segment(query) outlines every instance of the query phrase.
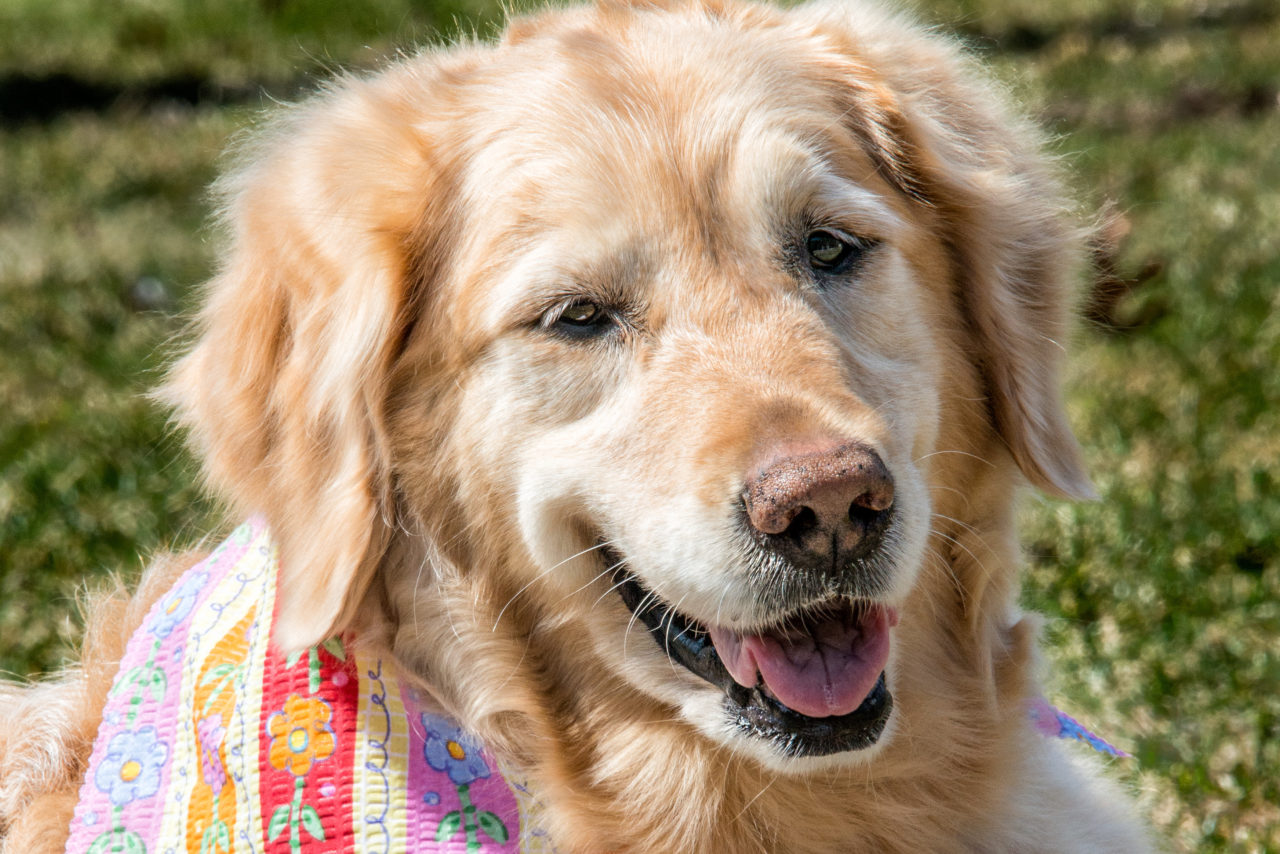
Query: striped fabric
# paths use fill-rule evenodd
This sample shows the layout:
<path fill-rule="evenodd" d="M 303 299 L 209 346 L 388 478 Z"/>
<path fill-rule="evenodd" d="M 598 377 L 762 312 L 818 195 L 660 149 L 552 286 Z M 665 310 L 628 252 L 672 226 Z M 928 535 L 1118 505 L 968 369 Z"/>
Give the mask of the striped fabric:
<path fill-rule="evenodd" d="M 525 787 L 502 775 L 491 756 L 451 721 L 424 710 L 389 662 L 348 650 L 338 637 L 286 658 L 268 644 L 277 573 L 277 552 L 261 519 L 243 524 L 203 562 L 189 570 L 155 606 L 130 641 L 106 708 L 71 829 L 68 854 L 296 854 L 300 852 L 546 852 L 554 850 L 535 822 L 538 804 Z"/>

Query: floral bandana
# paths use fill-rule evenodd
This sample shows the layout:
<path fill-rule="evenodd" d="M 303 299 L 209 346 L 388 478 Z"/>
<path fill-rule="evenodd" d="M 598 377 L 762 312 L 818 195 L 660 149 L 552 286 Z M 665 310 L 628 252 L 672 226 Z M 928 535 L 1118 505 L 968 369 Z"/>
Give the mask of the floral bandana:
<path fill-rule="evenodd" d="M 452 721 L 425 710 L 388 661 L 364 656 L 335 638 L 287 658 L 270 646 L 267 635 L 275 600 L 277 553 L 261 519 L 242 525 L 203 562 L 189 570 L 154 607 L 131 639 L 109 697 L 71 827 L 67 854 L 276 854 L 368 852 L 550 852 L 555 850 L 535 821 L 540 806 L 525 786 L 502 774 L 491 756 Z"/>

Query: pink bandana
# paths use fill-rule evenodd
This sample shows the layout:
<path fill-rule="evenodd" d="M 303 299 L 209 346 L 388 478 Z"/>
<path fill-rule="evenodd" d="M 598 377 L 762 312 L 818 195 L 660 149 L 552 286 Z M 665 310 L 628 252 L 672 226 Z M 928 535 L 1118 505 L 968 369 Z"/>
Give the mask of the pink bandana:
<path fill-rule="evenodd" d="M 71 828 L 68 854 L 276 854 L 312 852 L 549 852 L 555 850 L 535 822 L 540 805 L 524 786 L 502 775 L 492 756 L 451 721 L 425 710 L 388 661 L 352 653 L 338 638 L 285 658 L 270 645 L 267 633 L 274 605 L 278 557 L 262 522 L 256 518 L 237 529 L 210 557 L 187 572 L 154 607 L 129 643 L 107 705 Z"/>

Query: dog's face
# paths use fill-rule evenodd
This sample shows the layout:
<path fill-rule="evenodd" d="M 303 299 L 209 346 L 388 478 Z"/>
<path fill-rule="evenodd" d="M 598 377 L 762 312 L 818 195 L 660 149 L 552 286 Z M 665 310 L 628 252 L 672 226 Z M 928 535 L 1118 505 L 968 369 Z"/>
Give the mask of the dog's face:
<path fill-rule="evenodd" d="M 583 644 L 557 647 L 555 669 L 588 668 L 680 714 L 710 739 L 783 770 L 867 757 L 891 735 L 899 631 L 931 629 L 897 624 L 926 563 L 938 489 L 963 493 L 956 471 L 932 462 L 939 451 L 985 450 L 995 436 L 1034 481 L 1065 492 L 1083 488 L 1057 404 L 1056 359 L 1040 340 L 1059 334 L 1063 231 L 1029 185 L 1044 179 L 971 104 L 939 106 L 936 93 L 907 91 L 902 66 L 877 70 L 828 11 L 638 12 L 560 13 L 515 31 L 501 49 L 430 60 L 342 94 L 327 120 L 346 129 L 309 131 L 320 111 L 304 114 L 301 139 L 278 135 L 276 164 L 293 157 L 288 185 L 270 168 L 247 169 L 231 215 L 250 222 L 224 282 L 269 281 L 251 299 L 278 325 L 248 358 L 256 404 L 273 414 L 259 439 L 226 451 L 207 405 L 184 404 L 217 478 L 273 515 L 286 561 L 327 565 L 321 587 L 286 586 L 282 628 L 300 643 L 345 621 L 365 579 L 383 572 L 406 599 L 422 595 L 421 568 L 391 565 L 401 527 L 432 542 L 432 555 L 454 565 L 485 619 L 580 633 Z M 306 270 L 255 272 L 266 221 Z M 193 386 L 211 371 L 219 316 L 210 309 L 205 340 L 182 369 Z M 226 457 L 276 460 L 276 483 L 249 484 Z M 277 497 L 290 460 L 307 471 L 286 498 Z M 274 181 L 276 196 L 268 205 L 254 189 Z M 288 237 L 275 224 L 284 210 L 294 221 Z"/>
<path fill-rule="evenodd" d="M 453 307 L 448 329 L 431 340 L 464 342 L 445 361 L 464 362 L 453 457 L 471 460 L 470 488 L 501 495 L 529 557 L 520 595 L 579 610 L 599 654 L 635 688 L 676 706 L 707 734 L 772 757 L 843 753 L 875 744 L 892 707 L 882 677 L 896 613 L 920 568 L 930 509 L 921 463 L 934 446 L 939 393 L 938 342 L 928 320 L 948 283 L 935 280 L 944 255 L 936 237 L 914 223 L 907 198 L 877 174 L 875 164 L 840 117 L 842 93 L 794 46 L 749 35 L 707 51 L 698 32 L 674 30 L 601 58 L 571 56 L 484 90 L 474 110 L 485 116 L 506 106 L 510 121 L 467 153 L 463 238 L 442 304 Z"/>

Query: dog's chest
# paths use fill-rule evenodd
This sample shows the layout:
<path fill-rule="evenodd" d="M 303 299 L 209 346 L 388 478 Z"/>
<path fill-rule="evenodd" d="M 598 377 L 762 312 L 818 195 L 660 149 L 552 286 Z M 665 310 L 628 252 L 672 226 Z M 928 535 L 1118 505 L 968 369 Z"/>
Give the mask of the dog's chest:
<path fill-rule="evenodd" d="M 554 850 L 537 824 L 538 803 L 523 784 L 502 775 L 491 756 L 449 720 L 425 710 L 388 661 L 367 657 L 334 639 L 300 654 L 283 657 L 269 643 L 277 570 L 276 551 L 262 522 L 245 523 L 205 561 L 189 570 L 153 608 L 129 644 L 107 704 L 72 825 L 67 852 L 140 854 L 322 851 L 499 852 Z"/>

